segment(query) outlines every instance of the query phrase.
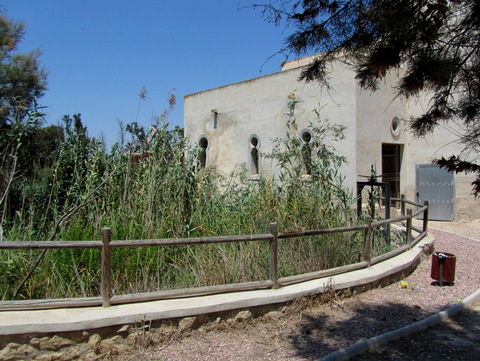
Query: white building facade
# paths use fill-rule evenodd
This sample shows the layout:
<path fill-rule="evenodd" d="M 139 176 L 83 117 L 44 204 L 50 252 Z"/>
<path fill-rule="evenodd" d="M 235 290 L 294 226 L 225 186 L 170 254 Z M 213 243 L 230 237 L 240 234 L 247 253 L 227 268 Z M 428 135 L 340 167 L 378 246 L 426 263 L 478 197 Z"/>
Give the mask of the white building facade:
<path fill-rule="evenodd" d="M 373 93 L 360 88 L 353 70 L 339 61 L 332 63 L 329 75 L 330 90 L 323 89 L 318 83 L 306 83 L 298 80 L 303 67 L 312 58 L 305 58 L 285 63 L 281 72 L 184 96 L 184 124 L 186 137 L 200 147 L 202 165 L 228 174 L 239 164 L 245 163 L 252 181 L 261 176 L 270 176 L 274 170 L 260 155 L 271 152 L 274 138 L 283 138 L 287 130 L 287 119 L 295 119 L 294 130 L 302 140 L 308 141 L 310 123 L 319 121 L 315 110 L 320 113 L 320 120 L 345 126 L 345 139 L 333 145 L 337 153 L 346 157 L 347 161 L 341 170 L 346 179 L 346 186 L 355 192 L 357 181 L 366 181 L 359 175 L 370 175 L 372 164 L 382 176 L 379 181 L 390 182 L 393 197 L 404 193 L 408 199 L 421 201 L 428 199 L 434 208 L 438 208 L 440 216 L 431 212 L 438 220 L 471 219 L 480 217 L 480 203 L 471 196 L 471 184 L 475 175 L 453 175 L 432 165 L 432 159 L 459 153 L 462 147 L 452 129 L 439 125 L 433 134 L 423 139 L 415 139 L 408 131 L 408 119 L 421 113 L 428 104 L 421 100 L 403 102 L 395 97 L 394 88 L 399 75 L 395 72 L 389 73 L 380 85 L 380 89 Z"/>

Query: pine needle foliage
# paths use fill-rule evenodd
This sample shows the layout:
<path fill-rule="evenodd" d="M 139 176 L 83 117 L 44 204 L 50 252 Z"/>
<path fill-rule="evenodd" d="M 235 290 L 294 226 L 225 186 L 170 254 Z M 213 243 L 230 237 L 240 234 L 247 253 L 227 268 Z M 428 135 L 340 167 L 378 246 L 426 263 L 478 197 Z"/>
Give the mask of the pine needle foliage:
<path fill-rule="evenodd" d="M 478 195 L 480 190 L 479 156 L 480 150 L 480 7 L 478 0 L 279 0 L 258 1 L 242 1 L 242 7 L 260 8 L 265 19 L 277 25 L 291 27 L 293 33 L 285 39 L 285 45 L 279 52 L 289 56 L 316 55 L 315 60 L 303 70 L 300 78 L 307 81 L 317 81 L 328 88 L 328 62 L 333 61 L 344 61 L 356 70 L 358 81 L 363 88 L 376 91 L 379 83 L 391 69 L 400 73 L 396 88 L 398 97 L 408 99 L 426 94 L 430 99 L 424 113 L 410 118 L 410 128 L 415 136 L 422 137 L 429 134 L 441 123 L 455 123 L 459 125 L 458 141 L 464 146 L 462 153 L 435 161 L 438 165 L 459 173 L 463 172 L 476 173 L 478 178 L 472 183 L 474 195 Z"/>

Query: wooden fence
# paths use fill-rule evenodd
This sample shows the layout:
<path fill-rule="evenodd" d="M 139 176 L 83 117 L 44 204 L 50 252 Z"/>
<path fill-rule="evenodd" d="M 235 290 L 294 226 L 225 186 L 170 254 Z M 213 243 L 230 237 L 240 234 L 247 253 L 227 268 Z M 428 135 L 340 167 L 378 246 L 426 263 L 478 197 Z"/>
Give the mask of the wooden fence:
<path fill-rule="evenodd" d="M 400 202 L 401 208 L 401 215 L 397 217 L 373 222 L 370 216 L 365 216 L 365 224 L 346 227 L 340 227 L 329 229 L 288 232 L 278 232 L 277 223 L 271 223 L 269 233 L 265 234 L 174 239 L 126 240 L 111 241 L 111 228 L 102 228 L 102 241 L 6 241 L 0 242 L 0 249 L 79 249 L 96 248 L 101 250 L 101 297 L 90 297 L 84 298 L 0 301 L 0 311 L 73 307 L 101 306 L 106 307 L 112 305 L 209 294 L 242 291 L 258 289 L 275 288 L 290 284 L 319 278 L 328 277 L 368 267 L 398 255 L 410 249 L 426 236 L 428 227 L 428 200 L 422 205 L 406 200 L 403 195 L 400 199 L 391 199 Z M 121 295 L 113 295 L 113 289 L 111 259 L 111 248 L 154 247 L 224 243 L 232 243 L 245 242 L 269 242 L 269 279 L 260 281 L 162 291 Z M 277 250 L 278 240 L 299 237 L 314 236 L 348 232 L 364 231 L 364 242 L 363 261 L 357 263 L 325 270 L 281 278 L 278 278 L 278 255 Z M 389 252 L 376 257 L 371 257 L 372 241 L 372 230 L 394 223 L 403 223 L 407 235 L 405 245 Z M 414 228 L 411 220 L 423 212 L 423 224 L 421 228 Z M 412 230 L 416 231 L 417 235 L 413 238 Z M 406 207 L 412 205 L 416 210 Z"/>

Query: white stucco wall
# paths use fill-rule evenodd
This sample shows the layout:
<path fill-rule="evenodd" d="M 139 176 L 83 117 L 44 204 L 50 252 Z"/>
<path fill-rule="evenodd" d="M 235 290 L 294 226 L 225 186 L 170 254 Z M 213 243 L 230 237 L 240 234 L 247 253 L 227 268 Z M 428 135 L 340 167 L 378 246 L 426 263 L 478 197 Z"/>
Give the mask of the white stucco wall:
<path fill-rule="evenodd" d="M 331 122 L 346 125 L 345 140 L 335 146 L 339 154 L 346 156 L 349 162 L 342 170 L 348 181 L 348 187 L 354 189 L 355 185 L 356 143 L 356 113 L 355 100 L 356 88 L 351 71 L 339 62 L 332 67 L 332 76 L 335 80 L 334 89 L 330 94 L 320 88 L 317 83 L 306 83 L 297 81 L 300 73 L 300 69 L 293 69 L 231 85 L 185 96 L 185 133 L 190 141 L 195 142 L 202 136 L 209 138 L 209 165 L 225 173 L 231 172 L 237 164 L 248 163 L 249 139 L 253 133 L 260 138 L 260 151 L 266 153 L 272 150 L 272 139 L 283 138 L 287 129 L 286 123 L 289 117 L 288 96 L 293 92 L 298 102 L 295 107 L 295 123 L 298 134 L 312 122 L 317 121 L 317 117 L 313 110 L 320 108 L 321 118 Z M 267 161 L 262 161 L 263 174 L 268 175 L 272 170 Z M 214 130 L 214 117 L 212 110 L 217 110 L 217 128 Z"/>
<path fill-rule="evenodd" d="M 405 156 L 405 163 L 407 170 L 405 175 L 407 187 L 405 193 L 408 198 L 414 200 L 416 196 L 415 166 L 422 164 L 431 164 L 433 160 L 443 157 L 448 158 L 452 155 L 459 155 L 465 146 L 459 142 L 458 134 L 461 132 L 461 126 L 451 121 L 446 124 L 441 123 L 437 125 L 432 133 L 422 138 L 415 138 L 411 132 L 407 132 L 407 146 Z M 472 182 L 476 179 L 476 174 L 455 174 L 455 219 L 475 219 L 480 217 L 480 200 L 472 196 Z M 428 97 L 425 96 L 418 99 L 413 99 L 409 101 L 406 108 L 409 114 L 413 114 L 417 115 L 423 113 L 428 107 Z"/>
<path fill-rule="evenodd" d="M 332 63 L 329 75 L 331 90 L 322 89 L 318 83 L 298 82 L 301 69 L 297 66 L 306 64 L 308 59 L 304 61 L 293 61 L 286 64 L 281 72 L 185 96 L 185 134 L 190 141 L 197 143 L 202 135 L 209 139 L 208 166 L 228 174 L 239 164 L 248 164 L 250 147 L 249 140 L 253 134 L 260 139 L 259 152 L 270 153 L 274 138 L 283 138 L 287 129 L 289 95 L 294 93 L 297 101 L 294 114 L 297 135 L 312 122 L 318 121 L 313 109 L 319 110 L 321 119 L 346 126 L 345 139 L 338 144 L 333 144 L 339 154 L 347 157 L 347 163 L 341 170 L 346 179 L 346 185 L 355 193 L 357 180 L 365 180 L 357 175 L 369 175 L 371 165 L 376 166 L 378 175 L 382 173 L 382 144 L 398 144 L 402 146 L 400 191 L 411 200 L 416 200 L 415 177 L 415 165 L 420 164 L 430 164 L 433 159 L 460 153 L 462 146 L 456 142 L 457 138 L 451 124 L 437 126 L 434 133 L 422 139 L 415 139 L 408 130 L 408 118 L 422 113 L 428 105 L 426 97 L 405 102 L 395 98 L 394 90 L 400 70 L 390 72 L 380 84 L 380 89 L 374 93 L 361 89 L 352 70 L 340 62 Z M 455 175 L 457 215 L 473 218 L 480 217 L 480 203 L 471 196 L 471 184 L 476 175 Z M 393 134 L 390 127 L 393 116 L 402 120 L 399 135 Z M 261 162 L 261 174 L 268 176 L 274 171 L 264 158 Z M 213 126 L 217 112 L 217 128 Z"/>
<path fill-rule="evenodd" d="M 394 71 L 387 74 L 384 80 L 379 83 L 379 89 L 374 93 L 368 90 L 362 89 L 358 83 L 356 84 L 357 88 L 357 99 L 356 103 L 357 109 L 357 175 L 369 175 L 372 164 L 377 171 L 378 176 L 383 173 L 382 166 L 382 144 L 398 144 L 404 146 L 406 142 L 406 125 L 404 120 L 408 118 L 404 105 L 399 99 L 395 99 L 394 87 L 398 72 Z M 391 130 L 391 122 L 394 117 L 398 117 L 401 120 L 400 125 L 399 134 L 395 135 Z M 401 182 L 400 186 L 402 191 L 405 189 L 406 185 Z M 404 171 L 403 166 L 401 169 L 401 179 L 403 179 Z M 365 180 L 358 177 L 358 180 Z"/>

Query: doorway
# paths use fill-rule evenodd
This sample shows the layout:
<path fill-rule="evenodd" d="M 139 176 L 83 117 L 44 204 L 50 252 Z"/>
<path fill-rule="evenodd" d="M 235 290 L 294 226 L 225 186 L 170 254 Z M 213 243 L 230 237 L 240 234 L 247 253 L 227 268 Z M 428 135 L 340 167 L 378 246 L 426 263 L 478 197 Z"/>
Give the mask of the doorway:
<path fill-rule="evenodd" d="M 400 198 L 400 184 L 401 162 L 403 149 L 403 145 L 397 144 L 382 144 L 382 181 L 386 183 L 387 181 L 390 185 L 390 196 L 393 198 Z"/>

